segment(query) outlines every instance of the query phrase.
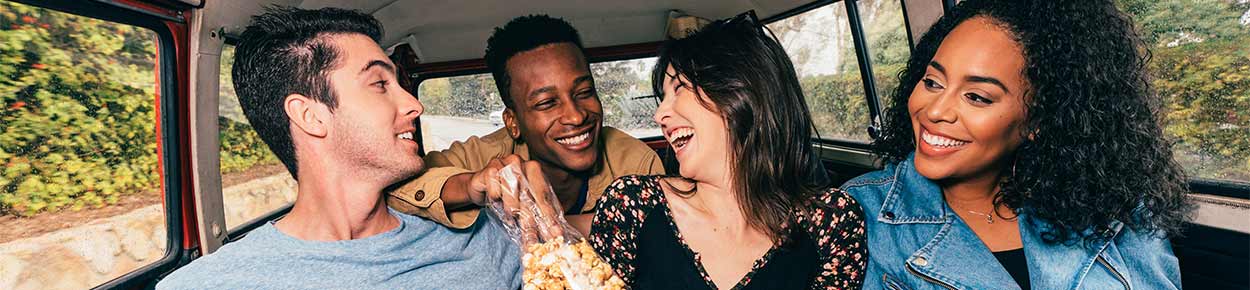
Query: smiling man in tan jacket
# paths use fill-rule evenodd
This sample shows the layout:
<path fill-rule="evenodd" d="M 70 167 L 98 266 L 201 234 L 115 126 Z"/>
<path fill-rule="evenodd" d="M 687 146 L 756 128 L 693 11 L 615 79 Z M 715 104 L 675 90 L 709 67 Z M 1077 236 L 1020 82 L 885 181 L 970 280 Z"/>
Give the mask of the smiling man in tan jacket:
<path fill-rule="evenodd" d="M 518 17 L 496 31 L 489 40 L 485 58 L 505 105 L 503 116 L 505 127 L 482 137 L 472 137 L 465 141 L 453 143 L 449 149 L 430 153 L 423 159 L 430 169 L 422 175 L 399 186 L 388 195 L 387 202 L 393 209 L 431 219 L 451 228 L 465 228 L 473 224 L 486 200 L 487 181 L 502 167 L 519 159 L 538 161 L 547 182 L 553 187 L 568 221 L 583 233 L 588 231 L 597 200 L 607 186 L 618 177 L 629 175 L 664 174 L 664 168 L 658 156 L 644 143 L 617 129 L 603 126 L 603 111 L 578 33 L 566 21 L 542 15 Z"/>

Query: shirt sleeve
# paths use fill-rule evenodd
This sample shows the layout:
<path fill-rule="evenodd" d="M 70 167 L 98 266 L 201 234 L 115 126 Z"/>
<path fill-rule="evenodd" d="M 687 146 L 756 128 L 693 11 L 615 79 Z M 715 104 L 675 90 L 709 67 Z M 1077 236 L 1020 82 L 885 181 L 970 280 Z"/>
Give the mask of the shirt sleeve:
<path fill-rule="evenodd" d="M 863 282 L 868 257 L 865 232 L 865 226 L 862 211 L 858 203 L 844 191 L 837 188 L 831 188 L 812 200 L 805 213 L 798 214 L 800 225 L 811 235 L 817 246 L 819 266 L 818 273 L 813 282 L 812 289 L 860 289 Z"/>
<path fill-rule="evenodd" d="M 464 229 L 473 225 L 481 209 L 476 207 L 449 212 L 441 197 L 441 190 L 448 179 L 459 174 L 472 172 L 483 169 L 489 160 L 501 154 L 501 146 L 492 146 L 488 140 L 474 136 L 463 142 L 454 142 L 448 149 L 428 153 L 423 159 L 428 170 L 413 179 L 404 182 L 387 193 L 387 202 L 390 207 L 407 214 L 423 217 L 434 221 L 449 228 Z"/>
<path fill-rule="evenodd" d="M 611 184 L 600 198 L 599 202 L 600 210 L 596 213 L 592 223 L 590 234 L 590 243 L 600 257 L 613 268 L 618 276 L 628 285 L 633 285 L 635 270 L 634 261 L 637 248 L 636 240 L 647 214 L 659 200 L 657 194 L 661 194 L 660 189 L 644 185 L 645 179 L 641 176 L 625 176 L 618 179 Z"/>

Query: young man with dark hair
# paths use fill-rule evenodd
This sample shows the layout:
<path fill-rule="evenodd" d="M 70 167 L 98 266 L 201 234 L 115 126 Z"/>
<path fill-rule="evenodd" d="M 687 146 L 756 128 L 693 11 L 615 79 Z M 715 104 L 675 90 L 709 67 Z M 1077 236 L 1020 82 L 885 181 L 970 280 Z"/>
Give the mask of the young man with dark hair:
<path fill-rule="evenodd" d="M 424 167 L 413 138 L 415 120 L 423 110 L 421 104 L 398 84 L 394 67 L 377 43 L 382 34 L 380 23 L 366 13 L 330 8 L 312 10 L 274 7 L 252 19 L 235 51 L 234 82 L 246 117 L 298 182 L 297 199 L 288 215 L 249 232 L 247 236 L 197 260 L 168 276 L 157 289 L 410 289 L 415 288 L 518 289 L 521 283 L 519 249 L 509 241 L 503 228 L 486 216 L 469 223 L 464 229 L 453 230 L 430 221 L 392 211 L 382 201 L 383 188 L 419 173 Z"/>
<path fill-rule="evenodd" d="M 664 168 L 658 155 L 642 142 L 617 129 L 603 126 L 603 111 L 578 32 L 564 20 L 542 15 L 517 17 L 495 31 L 488 41 L 485 59 L 505 105 L 503 116 L 505 128 L 484 136 L 453 143 L 449 149 L 427 154 L 423 160 L 432 168 L 424 174 L 389 193 L 388 203 L 397 210 L 430 218 L 450 227 L 461 228 L 471 225 L 478 215 L 478 207 L 484 204 L 488 181 L 508 159 L 534 160 L 540 163 L 543 174 L 554 190 L 568 220 L 583 233 L 587 232 L 598 198 L 611 182 L 621 176 L 643 174 L 664 174 Z"/>

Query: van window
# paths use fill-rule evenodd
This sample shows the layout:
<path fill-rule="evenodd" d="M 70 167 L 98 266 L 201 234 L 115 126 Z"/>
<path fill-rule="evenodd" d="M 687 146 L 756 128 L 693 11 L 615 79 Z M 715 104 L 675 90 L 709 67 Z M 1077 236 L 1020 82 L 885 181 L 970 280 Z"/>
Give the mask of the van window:
<path fill-rule="evenodd" d="M 147 29 L 6 1 L 0 1 L 0 165 L 0 267 L 0 289 L 80 289 L 93 287 L 160 260 L 166 254 L 167 238 L 158 151 L 157 117 L 158 33 Z"/>
<path fill-rule="evenodd" d="M 293 203 L 296 195 L 295 182 L 286 169 L 253 129 L 244 115 L 234 88 L 231 71 L 233 67 L 235 46 L 227 45 L 222 48 L 219 78 L 219 116 L 218 120 L 220 148 L 219 155 L 224 218 L 228 230 L 232 230 Z"/>
<path fill-rule="evenodd" d="M 1175 142 L 1175 157 L 1185 168 L 1190 177 L 1246 184 L 1250 184 L 1250 46 L 1245 45 L 1250 42 L 1250 1 L 1170 1 L 1120 0 L 1117 4 L 1132 17 L 1152 53 L 1148 68 L 1153 78 L 1154 89 L 1164 102 L 1165 131 Z"/>
<path fill-rule="evenodd" d="M 859 12 L 869 52 L 877 94 L 883 109 L 890 105 L 890 96 L 898 86 L 897 74 L 904 69 L 911 52 L 901 6 L 901 1 L 889 0 L 867 0 L 856 2 Z"/>
<path fill-rule="evenodd" d="M 767 24 L 792 60 L 811 113 L 818 134 L 825 139 L 868 142 L 867 128 L 870 120 L 855 50 L 845 8 L 842 3 L 825 5 L 778 21 Z"/>
<path fill-rule="evenodd" d="M 504 108 L 493 79 L 489 72 L 469 75 L 428 79 L 421 82 L 418 87 L 418 96 L 425 109 L 421 119 L 424 147 L 428 152 L 448 149 L 452 142 L 466 140 L 471 136 L 483 136 L 503 127 L 502 112 Z M 657 58 L 646 58 L 601 62 L 589 64 L 604 111 L 604 125 L 619 129 L 637 138 L 661 136 L 660 130 L 651 118 L 657 105 L 651 95 L 650 72 Z"/>

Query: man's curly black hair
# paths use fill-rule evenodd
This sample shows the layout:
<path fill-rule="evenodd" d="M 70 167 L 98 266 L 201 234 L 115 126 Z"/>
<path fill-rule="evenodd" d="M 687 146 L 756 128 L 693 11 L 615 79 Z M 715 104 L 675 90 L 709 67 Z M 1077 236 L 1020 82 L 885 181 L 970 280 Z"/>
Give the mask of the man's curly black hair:
<path fill-rule="evenodd" d="M 503 102 L 507 108 L 512 108 L 513 103 L 509 94 L 511 80 L 507 73 L 506 64 L 508 60 L 517 54 L 550 44 L 569 43 L 576 45 L 579 50 L 585 49 L 577 31 L 565 20 L 544 15 L 529 15 L 513 19 L 502 27 L 496 27 L 492 36 L 488 39 L 485 55 L 486 64 L 492 75 Z"/>
<path fill-rule="evenodd" d="M 1021 73 L 1031 87 L 1025 94 L 1027 119 L 1022 130 L 1026 141 L 1015 150 L 1013 173 L 1007 173 L 994 202 L 1041 219 L 1054 226 L 1043 231 L 1045 241 L 1067 243 L 1106 241 L 1119 223 L 1131 229 L 1167 236 L 1177 235 L 1192 207 L 1186 198 L 1187 186 L 1183 171 L 1174 160 L 1170 141 L 1166 140 L 1160 123 L 1159 100 L 1152 90 L 1146 68 L 1149 55 L 1130 19 L 1119 11 L 1110 0 L 1074 1 L 1070 0 L 1004 1 L 966 0 L 941 18 L 922 36 L 904 70 L 898 74 L 900 84 L 893 93 L 891 106 L 884 111 L 885 124 L 880 137 L 873 142 L 873 150 L 884 162 L 900 162 L 916 149 L 915 139 L 908 111 L 908 99 L 943 40 L 957 25 L 973 17 L 984 17 L 1008 32 L 1023 49 L 1025 65 Z"/>

